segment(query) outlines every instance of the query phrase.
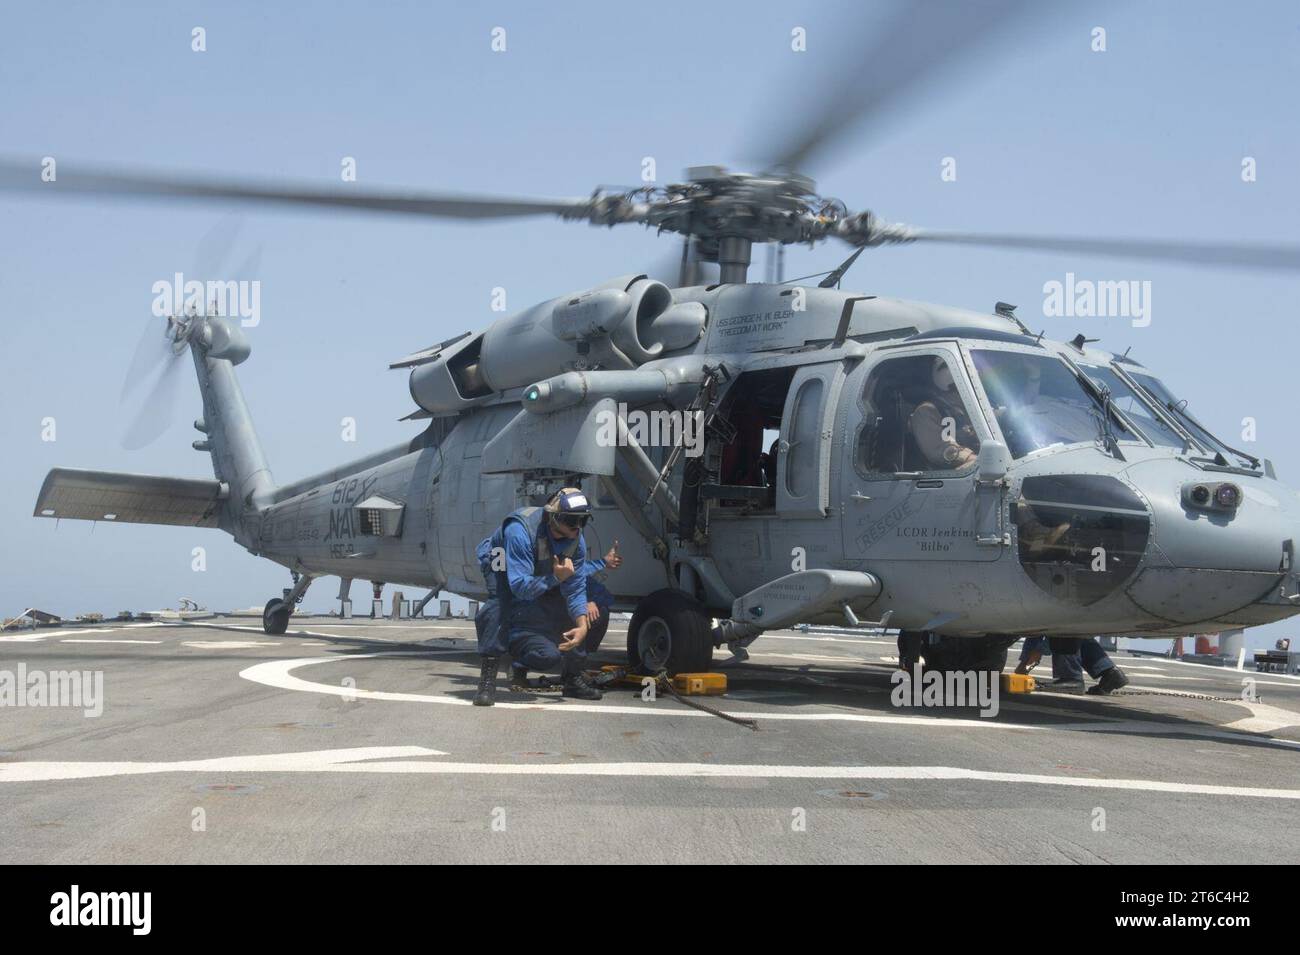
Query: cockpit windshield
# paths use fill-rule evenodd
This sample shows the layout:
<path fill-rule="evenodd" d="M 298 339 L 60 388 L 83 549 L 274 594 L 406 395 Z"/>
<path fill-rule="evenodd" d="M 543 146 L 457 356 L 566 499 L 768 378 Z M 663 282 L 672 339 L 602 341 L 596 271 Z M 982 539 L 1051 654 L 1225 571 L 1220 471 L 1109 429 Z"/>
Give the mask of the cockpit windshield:
<path fill-rule="evenodd" d="M 1185 439 L 1150 407 L 1147 398 L 1138 394 L 1110 367 L 1085 364 L 1080 364 L 1081 369 L 1097 383 L 1110 391 L 1113 404 L 1155 445 L 1183 450 L 1188 446 Z"/>
<path fill-rule="evenodd" d="M 1231 448 L 1218 439 L 1206 429 L 1186 411 L 1186 403 L 1176 398 L 1164 384 L 1148 373 L 1126 368 L 1126 373 L 1163 408 L 1168 412 L 1207 450 L 1222 455 L 1227 461 L 1235 457 L 1244 462 L 1249 462 L 1252 467 L 1258 467 L 1258 462 Z"/>
<path fill-rule="evenodd" d="M 1017 458 L 1050 446 L 1096 441 L 1103 433 L 1103 413 L 1100 402 L 1090 394 L 1079 379 L 1064 362 L 1053 355 L 974 349 L 971 356 L 1011 454 Z M 1110 425 L 1116 439 L 1133 439 L 1133 435 L 1120 421 L 1112 419 Z"/>

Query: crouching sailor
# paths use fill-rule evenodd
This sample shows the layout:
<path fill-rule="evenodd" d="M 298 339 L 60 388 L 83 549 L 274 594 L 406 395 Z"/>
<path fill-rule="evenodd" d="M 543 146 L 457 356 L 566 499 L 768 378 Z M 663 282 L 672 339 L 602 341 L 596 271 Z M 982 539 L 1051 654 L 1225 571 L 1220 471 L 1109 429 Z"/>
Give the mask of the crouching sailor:
<path fill-rule="evenodd" d="M 591 575 L 604 568 L 615 569 L 621 562 L 615 546 L 603 560 L 587 561 L 583 529 L 592 516 L 589 502 L 579 488 L 563 488 L 543 508 L 525 507 L 509 514 L 494 534 L 479 544 L 477 555 L 487 583 L 488 596 L 475 619 L 482 665 L 475 705 L 493 705 L 499 656 L 508 652 L 513 658 L 512 684 L 526 684 L 528 671 L 562 674 L 563 696 L 586 700 L 601 699 L 601 693 L 586 680 L 583 670 L 587 655 L 597 649 L 607 627 L 611 596 Z"/>

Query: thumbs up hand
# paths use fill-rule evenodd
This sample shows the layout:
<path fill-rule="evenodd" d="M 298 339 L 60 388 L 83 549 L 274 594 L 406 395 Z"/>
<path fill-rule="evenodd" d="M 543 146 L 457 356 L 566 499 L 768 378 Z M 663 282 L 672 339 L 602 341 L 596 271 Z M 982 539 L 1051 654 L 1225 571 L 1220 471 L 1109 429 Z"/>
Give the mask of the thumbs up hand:
<path fill-rule="evenodd" d="M 623 559 L 618 551 L 618 543 L 616 540 L 613 546 L 604 556 L 604 561 L 608 569 L 615 570 L 621 566 Z"/>

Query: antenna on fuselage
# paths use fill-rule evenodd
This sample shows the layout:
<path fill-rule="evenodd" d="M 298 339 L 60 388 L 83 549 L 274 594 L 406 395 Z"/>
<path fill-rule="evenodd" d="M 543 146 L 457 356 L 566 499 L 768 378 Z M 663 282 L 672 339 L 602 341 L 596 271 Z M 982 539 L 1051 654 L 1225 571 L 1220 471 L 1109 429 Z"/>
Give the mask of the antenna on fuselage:
<path fill-rule="evenodd" d="M 818 287 L 824 289 L 838 287 L 844 276 L 856 261 L 866 247 L 859 247 L 840 265 L 818 283 Z"/>

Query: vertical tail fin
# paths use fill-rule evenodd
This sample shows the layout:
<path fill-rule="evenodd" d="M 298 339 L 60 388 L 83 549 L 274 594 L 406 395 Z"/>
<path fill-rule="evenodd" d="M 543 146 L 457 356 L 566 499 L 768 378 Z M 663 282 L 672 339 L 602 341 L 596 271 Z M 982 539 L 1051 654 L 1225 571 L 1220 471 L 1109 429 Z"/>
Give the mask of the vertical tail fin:
<path fill-rule="evenodd" d="M 203 320 L 198 334 L 191 334 L 189 340 L 203 402 L 203 418 L 194 423 L 207 437 L 195 443 L 195 448 L 210 451 L 215 476 L 230 487 L 229 506 L 235 519 L 244 511 L 268 504 L 275 485 L 233 367 L 248 357 L 251 349 L 242 331 L 228 318 L 214 317 Z"/>

